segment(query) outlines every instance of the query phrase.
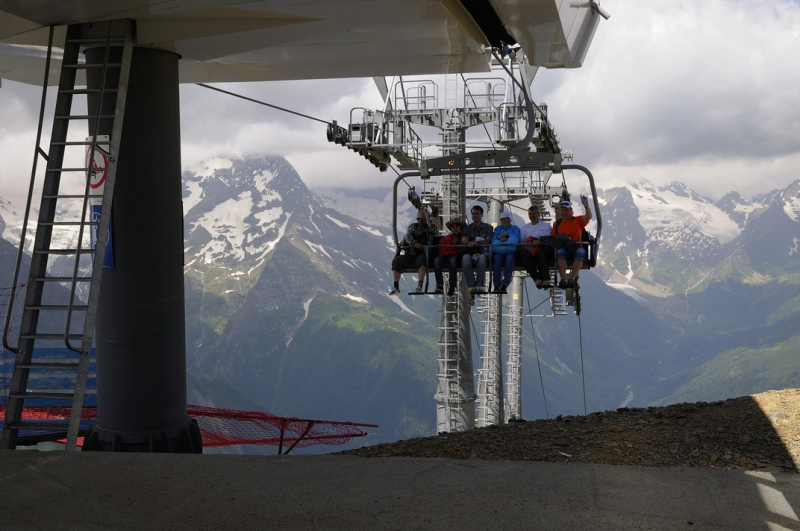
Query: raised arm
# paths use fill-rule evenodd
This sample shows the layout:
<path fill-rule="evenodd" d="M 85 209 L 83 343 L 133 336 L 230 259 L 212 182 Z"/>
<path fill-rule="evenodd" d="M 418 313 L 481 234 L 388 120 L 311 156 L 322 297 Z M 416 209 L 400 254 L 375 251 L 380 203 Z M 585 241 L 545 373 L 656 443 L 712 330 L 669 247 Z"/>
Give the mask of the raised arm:
<path fill-rule="evenodd" d="M 592 219 L 593 215 L 589 203 L 587 196 L 581 194 L 581 202 L 584 207 L 585 211 L 584 217 L 584 221 L 588 223 Z"/>

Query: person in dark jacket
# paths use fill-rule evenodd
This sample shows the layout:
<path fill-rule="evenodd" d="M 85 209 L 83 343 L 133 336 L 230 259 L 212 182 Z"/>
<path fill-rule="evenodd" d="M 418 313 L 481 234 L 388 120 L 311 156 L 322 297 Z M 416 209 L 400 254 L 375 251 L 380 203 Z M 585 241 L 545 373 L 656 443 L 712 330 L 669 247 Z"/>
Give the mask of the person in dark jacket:
<path fill-rule="evenodd" d="M 471 209 L 472 222 L 464 230 L 467 242 L 467 247 L 462 258 L 462 273 L 470 293 L 484 293 L 485 279 L 489 261 L 489 244 L 493 236 L 494 227 L 482 221 L 483 209 L 480 205 L 474 205 Z M 477 284 L 473 271 L 474 265 L 477 269 Z"/>
<path fill-rule="evenodd" d="M 393 278 L 394 283 L 388 294 L 395 295 L 400 292 L 399 283 L 403 269 L 413 266 L 417 268 L 418 278 L 416 293 L 422 293 L 424 280 L 428 265 L 427 257 L 428 257 L 425 247 L 431 244 L 436 234 L 436 229 L 428 220 L 428 212 L 424 209 L 420 209 L 417 214 L 416 222 L 409 225 L 406 233 L 401 243 L 400 253 L 392 261 Z"/>

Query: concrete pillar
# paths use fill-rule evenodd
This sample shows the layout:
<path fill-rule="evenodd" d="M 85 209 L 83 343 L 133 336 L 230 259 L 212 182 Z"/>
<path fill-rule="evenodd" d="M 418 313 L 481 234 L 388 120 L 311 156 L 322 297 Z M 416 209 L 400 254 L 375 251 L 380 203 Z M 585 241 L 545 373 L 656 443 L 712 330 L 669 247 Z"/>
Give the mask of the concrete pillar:
<path fill-rule="evenodd" d="M 135 48 L 133 52 L 112 209 L 112 236 L 115 269 L 104 272 L 96 328 L 98 414 L 96 423 L 85 439 L 84 450 L 179 452 L 202 452 L 200 434 L 195 422 L 187 416 L 183 263 L 183 218 L 181 194 L 180 130 L 178 75 L 178 55 L 162 50 Z M 103 49 L 88 49 L 86 53 L 87 63 L 102 63 Z M 103 101 L 104 113 L 113 113 L 113 101 Z M 100 134 L 110 134 L 110 121 L 101 123 Z M 89 77 L 89 87 L 100 85 L 99 75 Z M 89 110 L 97 105 L 90 97 Z M 113 86 L 117 81 L 106 79 Z"/>

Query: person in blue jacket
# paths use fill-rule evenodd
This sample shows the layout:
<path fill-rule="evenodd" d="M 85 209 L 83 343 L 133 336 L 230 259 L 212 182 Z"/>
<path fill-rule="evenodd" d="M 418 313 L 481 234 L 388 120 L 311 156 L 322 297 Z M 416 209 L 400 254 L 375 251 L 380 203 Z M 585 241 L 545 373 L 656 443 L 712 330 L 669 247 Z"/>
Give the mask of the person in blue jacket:
<path fill-rule="evenodd" d="M 504 210 L 500 216 L 500 224 L 495 229 L 492 241 L 493 267 L 493 283 L 496 293 L 507 293 L 507 288 L 511 281 L 514 272 L 517 247 L 521 239 L 521 233 L 519 227 L 512 224 L 512 218 L 509 210 Z"/>

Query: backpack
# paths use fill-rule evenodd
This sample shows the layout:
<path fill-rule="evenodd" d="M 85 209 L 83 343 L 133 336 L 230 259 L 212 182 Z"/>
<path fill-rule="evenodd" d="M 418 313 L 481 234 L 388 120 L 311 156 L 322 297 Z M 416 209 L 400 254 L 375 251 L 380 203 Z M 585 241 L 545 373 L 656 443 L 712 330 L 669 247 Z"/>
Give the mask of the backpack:
<path fill-rule="evenodd" d="M 588 232 L 585 227 L 582 230 L 581 237 L 581 241 L 584 242 L 588 242 L 590 241 L 590 237 Z M 556 222 L 555 227 L 555 234 L 558 235 L 558 230 L 561 223 L 562 219 L 558 219 Z"/>

